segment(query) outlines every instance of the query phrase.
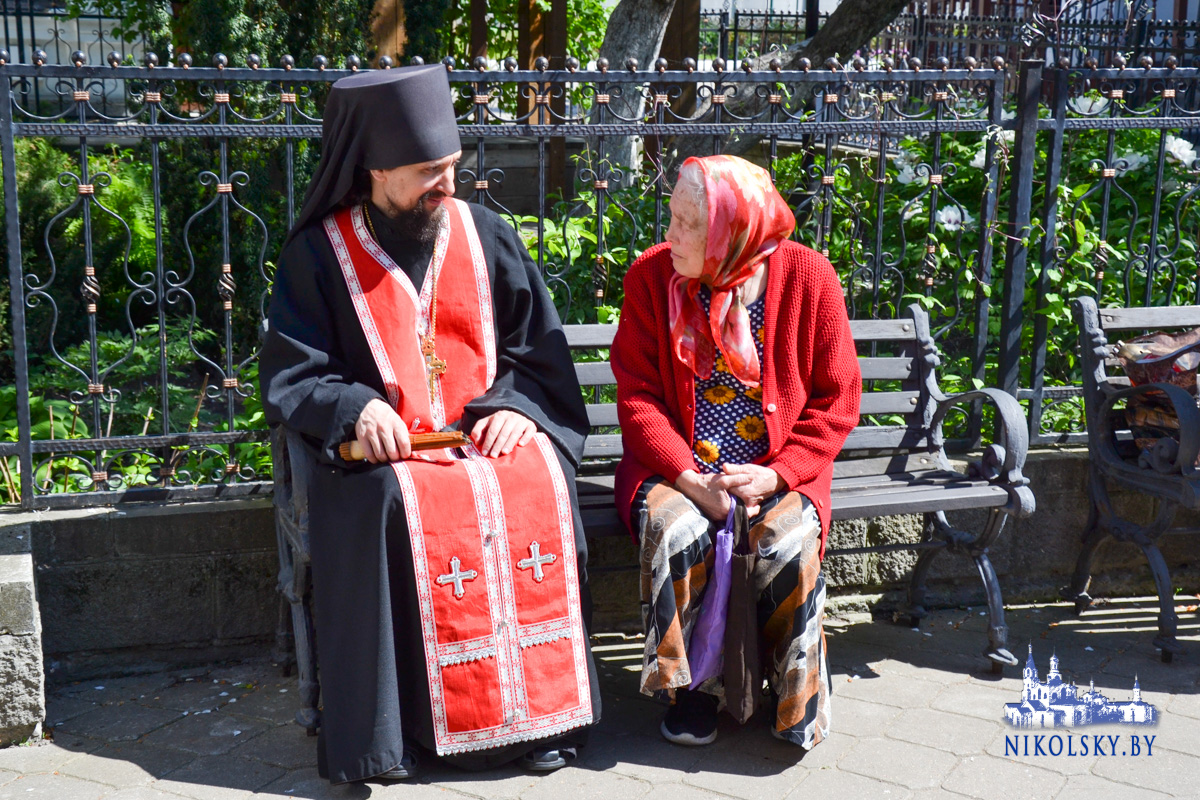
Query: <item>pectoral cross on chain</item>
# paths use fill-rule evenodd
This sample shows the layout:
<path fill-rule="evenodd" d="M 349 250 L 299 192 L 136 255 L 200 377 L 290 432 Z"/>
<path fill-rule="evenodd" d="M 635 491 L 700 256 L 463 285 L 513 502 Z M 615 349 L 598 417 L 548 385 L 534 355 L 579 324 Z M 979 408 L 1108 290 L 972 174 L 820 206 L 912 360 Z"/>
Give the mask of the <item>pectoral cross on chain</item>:
<path fill-rule="evenodd" d="M 450 570 L 448 574 L 439 575 L 435 580 L 438 585 L 454 584 L 454 598 L 461 599 L 465 593 L 464 582 L 476 579 L 479 573 L 474 570 L 461 571 L 461 560 L 457 557 L 452 557 L 449 562 Z"/>
<path fill-rule="evenodd" d="M 429 391 L 431 398 L 435 392 L 437 377 L 446 372 L 447 365 L 445 361 L 437 357 L 435 350 L 433 338 L 425 336 L 422 340 L 422 353 L 425 360 L 429 384 Z"/>
<path fill-rule="evenodd" d="M 518 561 L 517 566 L 520 569 L 532 569 L 534 580 L 539 583 L 543 582 L 544 576 L 543 565 L 554 563 L 556 559 L 556 554 L 548 553 L 544 555 L 540 554 L 540 544 L 536 541 L 532 541 L 529 546 L 531 557 Z"/>

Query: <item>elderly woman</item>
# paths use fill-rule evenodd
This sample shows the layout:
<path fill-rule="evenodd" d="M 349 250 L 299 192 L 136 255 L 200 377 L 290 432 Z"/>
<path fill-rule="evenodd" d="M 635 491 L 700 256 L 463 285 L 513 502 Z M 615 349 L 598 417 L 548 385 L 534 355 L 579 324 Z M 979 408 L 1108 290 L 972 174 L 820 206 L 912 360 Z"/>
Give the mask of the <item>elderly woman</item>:
<path fill-rule="evenodd" d="M 773 735 L 810 750 L 829 733 L 829 681 L 822 624 L 826 585 L 819 568 L 829 525 L 833 460 L 858 419 L 861 380 L 839 280 L 827 259 L 788 238 L 795 219 L 765 170 L 737 157 L 716 156 L 685 161 L 670 202 L 671 218 L 665 242 L 646 251 L 631 267 L 625 280 L 625 301 L 611 356 L 618 387 L 618 409 L 625 445 L 616 480 L 616 504 L 640 542 L 641 595 L 646 634 L 640 689 L 647 694 L 665 690 L 674 697 L 660 728 L 665 738 L 678 744 L 705 745 L 716 739 L 718 709 L 724 690 L 720 675 L 694 685 L 688 652 L 713 560 L 714 536 L 724 525 L 732 502 L 746 505 L 762 663 L 776 702 Z"/>

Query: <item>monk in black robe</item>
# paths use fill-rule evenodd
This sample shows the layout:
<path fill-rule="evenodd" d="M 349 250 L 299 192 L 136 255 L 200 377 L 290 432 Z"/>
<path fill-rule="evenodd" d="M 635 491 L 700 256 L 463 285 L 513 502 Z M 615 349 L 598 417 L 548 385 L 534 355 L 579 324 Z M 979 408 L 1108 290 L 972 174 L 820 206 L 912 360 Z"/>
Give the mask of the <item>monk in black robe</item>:
<path fill-rule="evenodd" d="M 432 700 L 419 588 L 436 583 L 423 579 L 410 535 L 410 514 L 391 462 L 421 457 L 410 448 L 408 431 L 422 423 L 398 415 L 395 390 L 381 374 L 378 349 L 359 323 L 362 298 L 352 295 L 334 218 L 349 230 L 351 213 L 366 246 L 380 248 L 414 287 L 425 287 L 450 204 L 468 228 L 472 222 L 486 272 L 494 339 L 491 385 L 464 405 L 460 419 L 438 420 L 471 435 L 477 455 L 498 460 L 544 435 L 566 480 L 578 575 L 571 578 L 584 627 L 590 619 L 585 546 L 573 481 L 587 431 L 586 412 L 556 310 L 534 263 L 514 229 L 492 211 L 451 199 L 460 147 L 445 69 L 435 66 L 357 75 L 334 84 L 326 110 L 322 159 L 299 218 L 279 257 L 261 363 L 261 383 L 268 420 L 301 433 L 319 467 L 310 478 L 310 528 L 314 612 L 323 707 L 318 759 L 322 774 L 335 783 L 373 778 L 405 779 L 417 773 L 418 748 L 435 751 L 435 739 L 449 735 Z M 494 747 L 441 749 L 446 760 L 469 769 L 489 768 L 515 759 L 531 770 L 552 770 L 572 759 L 600 711 L 598 684 L 584 631 L 580 664 L 580 703 L 591 710 L 542 740 L 513 734 Z M 363 447 L 366 463 L 343 460 L 338 445 L 355 440 Z M 434 282 L 434 304 L 462 290 L 462 284 Z M 444 586 L 457 595 L 485 580 L 482 574 L 472 582 Z M 382 338 L 416 334 L 380 324 Z M 531 553 L 540 584 L 543 566 L 554 559 Z M 521 640 L 521 649 L 571 632 Z M 457 501 L 469 517 L 470 495 Z M 422 383 L 399 391 L 425 391 Z"/>

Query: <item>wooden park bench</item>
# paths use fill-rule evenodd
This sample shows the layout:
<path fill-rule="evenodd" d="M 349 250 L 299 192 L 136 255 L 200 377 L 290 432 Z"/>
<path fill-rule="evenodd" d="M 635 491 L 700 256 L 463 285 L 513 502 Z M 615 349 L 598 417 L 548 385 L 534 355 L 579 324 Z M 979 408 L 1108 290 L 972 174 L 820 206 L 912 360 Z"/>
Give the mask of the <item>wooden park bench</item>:
<path fill-rule="evenodd" d="M 1167 564 L 1156 543 L 1159 536 L 1171 531 L 1178 509 L 1200 509 L 1200 471 L 1195 467 L 1200 447 L 1200 413 L 1195 396 L 1177 386 L 1157 383 L 1132 386 L 1127 377 L 1109 374 L 1108 368 L 1115 365 L 1116 340 L 1156 330 L 1200 327 L 1200 306 L 1099 309 L 1093 297 L 1081 297 L 1073 303 L 1079 331 L 1089 457 L 1089 514 L 1083 537 L 1083 545 L 1067 597 L 1075 602 L 1077 614 L 1085 612 L 1093 600 L 1088 593 L 1093 558 L 1100 543 L 1109 537 L 1138 545 L 1146 557 L 1156 584 L 1159 601 L 1158 635 L 1152 643 L 1161 650 L 1161 661 L 1168 662 L 1183 649 L 1176 638 L 1178 621 L 1175 609 L 1173 585 Z M 1140 458 L 1122 408 L 1116 407 L 1133 397 L 1156 391 L 1164 393 L 1179 421 L 1181 434 L 1176 457 L 1169 462 L 1153 465 Z M 1157 499 L 1157 515 L 1145 522 L 1120 518 L 1115 511 L 1109 495 L 1109 484 L 1139 492 Z"/>
<path fill-rule="evenodd" d="M 982 389 L 945 397 L 937 387 L 936 374 L 939 358 L 925 311 L 914 304 L 903 319 L 851 321 L 851 329 L 859 348 L 864 387 L 861 410 L 866 422 L 852 431 L 835 466 L 832 499 L 833 520 L 920 513 L 926 518 L 921 541 L 827 550 L 827 557 L 900 550 L 920 551 L 910 581 L 905 621 L 916 627 L 925 613 L 926 578 L 934 558 L 945 549 L 974 561 L 985 585 L 989 614 L 988 644 L 983 650 L 994 672 L 1018 662 L 1007 648 L 1007 630 L 999 582 L 987 553 L 1009 517 L 1023 517 L 1033 512 L 1034 498 L 1022 474 L 1027 448 L 1025 415 L 1014 398 L 998 390 Z M 273 435 L 281 590 L 291 606 L 302 707 L 296 719 L 314 733 L 319 720 L 315 652 L 309 594 L 306 473 L 311 468 L 295 434 L 277 429 Z M 603 390 L 615 381 L 608 361 L 580 361 L 576 366 L 580 384 L 593 394 L 587 410 L 593 430 L 585 445 L 585 462 L 576 479 L 584 528 L 589 537 L 628 536 L 613 505 L 613 472 L 622 452 L 615 402 L 600 402 Z M 945 454 L 942 423 L 951 407 L 976 401 L 991 402 L 995 406 L 999 441 L 987 446 L 965 474 L 952 468 Z M 572 349 L 606 357 L 616 325 L 566 325 L 567 342 Z M 972 533 L 953 528 L 945 513 L 982 508 L 988 512 L 982 530 Z M 281 629 L 281 649 L 286 649 L 286 631 Z"/>

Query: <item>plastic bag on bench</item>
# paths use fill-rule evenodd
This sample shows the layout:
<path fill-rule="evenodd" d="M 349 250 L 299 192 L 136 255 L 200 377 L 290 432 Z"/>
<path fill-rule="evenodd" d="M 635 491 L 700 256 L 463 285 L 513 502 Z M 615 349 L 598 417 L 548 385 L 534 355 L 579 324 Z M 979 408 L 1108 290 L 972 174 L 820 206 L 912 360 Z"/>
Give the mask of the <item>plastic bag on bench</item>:
<path fill-rule="evenodd" d="M 1118 342 L 1116 358 L 1134 386 L 1151 383 L 1170 383 L 1184 389 L 1195 397 L 1197 393 L 1197 373 L 1200 368 L 1200 329 L 1177 335 L 1158 332 L 1138 337 L 1127 342 Z M 1139 466 L 1170 473 L 1178 450 L 1180 423 L 1168 398 L 1162 392 L 1150 392 L 1132 398 L 1126 403 L 1125 417 L 1139 452 Z"/>

